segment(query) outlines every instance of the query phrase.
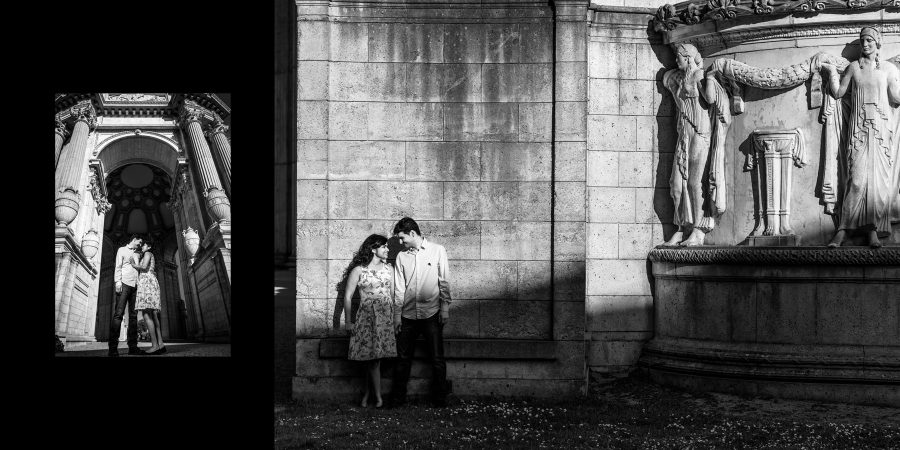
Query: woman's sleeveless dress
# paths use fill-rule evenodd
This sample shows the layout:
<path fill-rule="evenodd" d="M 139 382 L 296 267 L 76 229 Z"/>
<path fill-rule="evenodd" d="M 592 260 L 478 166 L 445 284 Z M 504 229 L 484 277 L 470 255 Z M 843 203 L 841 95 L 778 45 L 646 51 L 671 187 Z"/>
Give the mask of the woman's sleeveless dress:
<path fill-rule="evenodd" d="M 138 278 L 137 287 L 135 310 L 160 310 L 160 288 L 155 273 L 155 259 L 152 255 L 151 257 L 147 272 L 141 271 Z"/>
<path fill-rule="evenodd" d="M 355 322 L 355 331 L 350 339 L 348 356 L 349 360 L 371 360 L 397 356 L 396 344 L 393 321 L 393 303 L 392 266 L 386 263 L 381 270 L 362 269 L 358 285 L 361 299 Z"/>

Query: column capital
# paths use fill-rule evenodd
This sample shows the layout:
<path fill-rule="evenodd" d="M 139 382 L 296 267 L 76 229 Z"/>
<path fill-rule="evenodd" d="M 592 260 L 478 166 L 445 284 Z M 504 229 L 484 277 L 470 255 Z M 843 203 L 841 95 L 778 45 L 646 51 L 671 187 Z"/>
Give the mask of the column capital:
<path fill-rule="evenodd" d="M 88 101 L 74 106 L 70 108 L 69 113 L 75 120 L 75 122 L 82 121 L 86 123 L 91 131 L 95 129 L 97 124 L 96 113 L 95 109 Z"/>
<path fill-rule="evenodd" d="M 212 113 L 207 109 L 201 106 L 195 102 L 190 100 L 185 100 L 180 109 L 178 120 L 178 125 L 185 128 L 189 123 L 194 122 L 202 123 L 202 119 L 211 117 Z"/>
<path fill-rule="evenodd" d="M 61 118 L 57 116 L 55 119 L 55 132 L 61 136 L 65 139 L 69 133 L 66 126 L 65 122 L 61 120 Z"/>
<path fill-rule="evenodd" d="M 213 122 L 208 123 L 204 128 L 204 133 L 207 138 L 210 138 L 214 135 L 218 133 L 223 133 L 223 134 L 229 130 L 229 128 L 222 120 L 217 118 L 217 120 Z"/>

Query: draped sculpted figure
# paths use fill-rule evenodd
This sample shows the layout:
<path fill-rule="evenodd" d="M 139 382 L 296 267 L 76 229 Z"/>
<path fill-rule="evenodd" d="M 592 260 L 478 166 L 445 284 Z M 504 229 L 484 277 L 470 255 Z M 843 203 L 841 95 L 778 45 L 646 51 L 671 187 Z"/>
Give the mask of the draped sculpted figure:
<path fill-rule="evenodd" d="M 828 246 L 839 247 L 845 239 L 848 231 L 857 230 L 867 233 L 870 247 L 881 247 L 880 239 L 891 234 L 891 222 L 900 222 L 900 166 L 898 162 L 900 139 L 900 69 L 892 63 L 880 60 L 881 35 L 875 28 L 865 27 L 860 32 L 861 55 L 858 61 L 850 63 L 841 78 L 835 65 L 827 63 L 822 64 L 832 96 L 837 100 L 849 94 L 849 119 L 843 130 L 840 160 L 844 174 L 840 202 L 837 231 Z"/>
<path fill-rule="evenodd" d="M 664 245 L 680 245 L 687 246 L 702 245 L 706 234 L 715 227 L 715 219 L 725 211 L 724 151 L 725 139 L 731 116 L 727 93 L 716 79 L 713 71 L 704 74 L 701 56 L 696 48 L 689 44 L 678 44 L 675 49 L 678 68 L 665 72 L 662 82 L 673 95 L 677 109 L 676 127 L 678 136 L 675 152 L 675 159 L 670 180 L 671 193 L 674 203 L 674 223 L 679 229 Z M 689 231 L 690 235 L 686 240 L 684 234 Z"/>

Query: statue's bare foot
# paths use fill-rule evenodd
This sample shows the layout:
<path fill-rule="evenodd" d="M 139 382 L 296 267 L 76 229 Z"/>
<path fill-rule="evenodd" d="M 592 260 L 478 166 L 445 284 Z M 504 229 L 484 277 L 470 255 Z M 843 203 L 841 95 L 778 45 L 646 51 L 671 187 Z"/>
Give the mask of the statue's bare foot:
<path fill-rule="evenodd" d="M 663 244 L 665 246 L 677 246 L 683 239 L 683 232 L 681 231 L 677 231 L 670 239 Z"/>
<path fill-rule="evenodd" d="M 828 244 L 828 247 L 832 247 L 833 248 L 841 246 L 842 242 L 844 241 L 845 235 L 845 231 L 843 230 L 838 230 L 832 239 Z"/>
<path fill-rule="evenodd" d="M 705 237 L 705 232 L 695 229 L 687 240 L 683 241 L 680 245 L 685 246 L 699 246 L 703 244 Z"/>
<path fill-rule="evenodd" d="M 869 246 L 872 248 L 878 248 L 882 247 L 882 244 L 877 235 L 877 231 L 870 231 L 869 236 Z"/>

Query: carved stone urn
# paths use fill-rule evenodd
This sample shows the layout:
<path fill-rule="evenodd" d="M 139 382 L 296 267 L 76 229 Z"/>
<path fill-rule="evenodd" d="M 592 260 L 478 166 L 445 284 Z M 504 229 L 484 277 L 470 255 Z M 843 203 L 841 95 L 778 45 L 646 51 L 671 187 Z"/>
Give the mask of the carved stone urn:
<path fill-rule="evenodd" d="M 182 231 L 183 237 L 184 237 L 185 247 L 187 249 L 192 263 L 194 258 L 199 248 L 200 239 L 196 231 L 190 227 L 186 230 Z"/>
<path fill-rule="evenodd" d="M 70 188 L 64 188 L 59 191 L 55 203 L 55 219 L 58 226 L 68 226 L 77 216 L 79 209 L 79 196 L 77 192 Z"/>
<path fill-rule="evenodd" d="M 225 192 L 220 189 L 213 187 L 203 194 L 207 200 L 207 208 L 213 218 L 219 222 L 230 221 L 230 203 Z"/>
<path fill-rule="evenodd" d="M 81 247 L 82 251 L 87 258 L 91 259 L 97 254 L 99 246 L 99 235 L 93 228 L 84 235 L 81 241 Z"/>

